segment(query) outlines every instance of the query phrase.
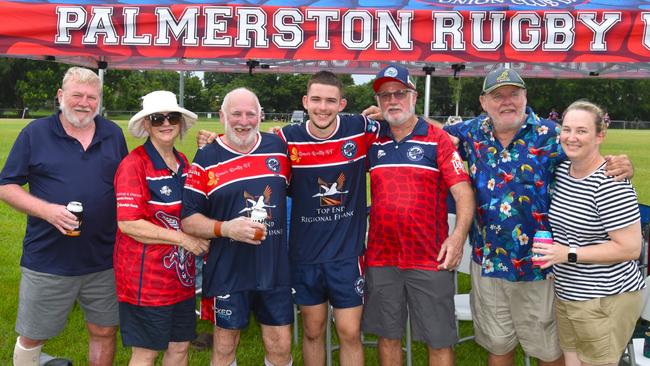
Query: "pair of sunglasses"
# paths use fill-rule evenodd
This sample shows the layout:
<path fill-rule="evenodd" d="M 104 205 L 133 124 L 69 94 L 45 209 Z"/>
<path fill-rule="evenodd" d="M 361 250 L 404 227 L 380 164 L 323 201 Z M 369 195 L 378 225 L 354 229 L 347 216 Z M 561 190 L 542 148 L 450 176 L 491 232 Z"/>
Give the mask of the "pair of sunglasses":
<path fill-rule="evenodd" d="M 159 127 L 163 125 L 165 120 L 169 121 L 170 125 L 177 125 L 183 121 L 183 115 L 179 112 L 171 112 L 166 115 L 162 113 L 151 113 L 148 117 L 153 127 Z"/>

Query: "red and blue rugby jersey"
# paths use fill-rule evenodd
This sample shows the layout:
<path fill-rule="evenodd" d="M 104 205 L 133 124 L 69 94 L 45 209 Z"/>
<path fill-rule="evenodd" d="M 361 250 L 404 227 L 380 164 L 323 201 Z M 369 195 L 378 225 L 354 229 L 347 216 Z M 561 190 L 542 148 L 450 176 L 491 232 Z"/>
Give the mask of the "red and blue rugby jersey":
<path fill-rule="evenodd" d="M 123 233 L 118 228 L 114 253 L 114 263 L 118 300 L 141 306 L 159 306 L 170 305 L 194 297 L 195 258 L 193 254 L 179 246 L 163 244 L 144 244 Z M 187 158 L 180 152 L 174 151 L 179 164 L 178 175 L 169 169 L 151 142 L 147 140 L 145 144 L 134 149 L 121 163 L 116 173 L 114 181 L 117 204 L 117 221 L 125 221 L 146 220 L 158 226 L 174 230 L 180 230 L 180 215 L 184 181 L 189 168 Z"/>
<path fill-rule="evenodd" d="M 309 121 L 304 125 L 291 125 L 283 128 L 279 134 L 288 144 L 292 173 L 290 192 L 292 197 L 291 228 L 289 244 L 291 263 L 312 264 L 357 257 L 363 254 L 367 218 L 366 185 L 367 149 L 378 136 L 379 124 L 360 115 L 354 116 L 338 116 L 336 123 L 336 129 L 329 138 L 323 139 L 313 136 L 308 129 Z"/>
<path fill-rule="evenodd" d="M 460 158 L 446 132 L 429 124 L 419 118 L 412 133 L 399 142 L 395 141 L 387 130 L 371 147 L 368 154 L 370 169 L 372 206 L 370 213 L 369 239 L 365 259 L 368 266 L 394 266 L 404 269 L 414 269 L 437 270 L 439 263 L 436 259 L 442 243 L 447 237 L 447 207 L 446 203 L 448 188 L 460 182 L 469 181 L 469 177 Z"/>
<path fill-rule="evenodd" d="M 249 153 L 240 153 L 227 146 L 220 137 L 213 143 L 204 147 L 197 152 L 186 181 L 183 199 L 182 218 L 198 213 L 215 220 L 226 221 L 241 216 L 250 216 L 253 207 L 263 207 L 267 212 L 268 216 L 265 222 L 268 230 L 267 238 L 259 245 L 252 245 L 225 238 L 212 239 L 209 252 L 203 270 L 203 296 L 213 297 L 241 291 L 256 290 L 266 290 L 290 284 L 288 254 L 286 239 L 286 191 L 290 170 L 286 151 L 286 144 L 275 134 L 259 133 L 257 143 Z"/>

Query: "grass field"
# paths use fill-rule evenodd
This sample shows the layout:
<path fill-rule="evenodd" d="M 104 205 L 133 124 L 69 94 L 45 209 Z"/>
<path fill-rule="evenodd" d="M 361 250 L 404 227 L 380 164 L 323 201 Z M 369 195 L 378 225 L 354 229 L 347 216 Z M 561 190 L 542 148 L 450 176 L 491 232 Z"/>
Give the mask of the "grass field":
<path fill-rule="evenodd" d="M 14 331 L 17 304 L 19 277 L 19 263 L 25 226 L 26 217 L 0 202 L 0 365 L 11 364 L 11 356 L 16 335 Z M 625 130 L 611 130 L 603 148 L 604 153 L 628 154 L 635 167 L 635 176 L 633 182 L 639 195 L 639 202 L 650 204 L 650 148 L 647 143 L 650 139 L 650 131 Z M 44 349 L 47 353 L 68 357 L 77 365 L 87 365 L 87 340 L 82 313 L 76 307 L 70 317 L 68 325 L 62 334 L 48 342 Z M 238 355 L 238 365 L 261 365 L 263 352 L 258 327 L 252 324 L 242 334 Z M 0 166 L 3 166 L 15 138 L 27 122 L 20 120 L 0 120 Z M 457 366 L 486 365 L 486 353 L 471 340 L 456 347 Z M 214 130 L 222 130 L 216 120 L 211 121 L 201 121 L 190 131 L 189 136 L 177 144 L 177 148 L 185 153 L 191 161 L 195 151 L 194 135 L 199 128 Z M 209 365 L 209 351 L 200 352 L 192 350 L 190 356 L 190 365 Z M 414 344 L 414 365 L 426 365 L 426 348 L 420 344 Z M 129 351 L 123 348 L 118 339 L 118 348 L 115 365 L 126 365 L 129 358 Z M 366 365 L 378 365 L 375 348 L 366 348 Z M 303 364 L 299 345 L 294 345 L 293 354 L 296 366 Z M 125 133 L 130 150 L 143 142 Z M 471 333 L 471 323 L 464 322 L 461 326 L 462 336 Z M 200 321 L 199 331 L 210 329 L 210 325 Z M 461 280 L 461 288 L 468 289 L 467 277 Z M 523 364 L 523 359 L 519 351 L 517 364 Z M 126 123 L 121 120 L 120 124 L 126 132 Z M 272 124 L 264 123 L 262 129 L 267 129 Z M 337 355 L 334 364 L 338 364 Z"/>

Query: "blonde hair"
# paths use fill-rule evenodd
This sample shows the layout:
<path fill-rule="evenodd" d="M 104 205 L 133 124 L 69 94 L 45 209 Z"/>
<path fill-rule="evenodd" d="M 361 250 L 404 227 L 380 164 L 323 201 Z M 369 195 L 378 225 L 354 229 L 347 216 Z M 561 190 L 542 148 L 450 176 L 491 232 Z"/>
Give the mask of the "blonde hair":
<path fill-rule="evenodd" d="M 585 111 L 591 113 L 594 117 L 594 121 L 597 133 L 603 132 L 607 129 L 607 125 L 604 120 L 604 112 L 602 108 L 596 104 L 589 101 L 585 99 L 581 99 L 574 102 L 566 108 L 563 114 L 563 118 L 569 111 L 574 110 L 580 110 Z"/>
<path fill-rule="evenodd" d="M 91 85 L 96 85 L 98 89 L 100 96 L 102 92 L 102 83 L 99 77 L 96 73 L 89 69 L 80 67 L 70 67 L 66 72 L 63 78 L 62 85 L 61 89 L 65 89 L 66 84 L 73 81 L 80 83 Z"/>

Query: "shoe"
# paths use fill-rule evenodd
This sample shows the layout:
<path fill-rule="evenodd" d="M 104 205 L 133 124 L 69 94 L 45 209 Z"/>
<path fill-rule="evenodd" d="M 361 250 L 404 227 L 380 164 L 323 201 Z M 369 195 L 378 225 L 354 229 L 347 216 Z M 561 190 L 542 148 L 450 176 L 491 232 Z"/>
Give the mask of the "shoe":
<path fill-rule="evenodd" d="M 39 360 L 39 365 L 42 366 L 73 366 L 72 361 L 64 358 L 61 358 L 55 357 L 43 352 L 41 352 Z"/>
<path fill-rule="evenodd" d="M 211 348 L 212 347 L 213 339 L 212 333 L 203 332 L 198 334 L 198 335 L 194 340 L 190 342 L 190 346 L 194 349 L 200 351 L 206 350 Z"/>

